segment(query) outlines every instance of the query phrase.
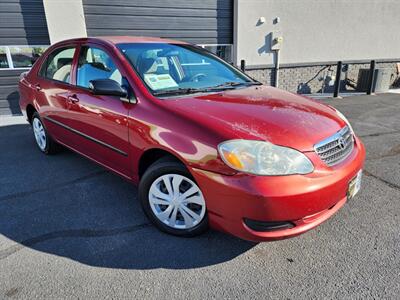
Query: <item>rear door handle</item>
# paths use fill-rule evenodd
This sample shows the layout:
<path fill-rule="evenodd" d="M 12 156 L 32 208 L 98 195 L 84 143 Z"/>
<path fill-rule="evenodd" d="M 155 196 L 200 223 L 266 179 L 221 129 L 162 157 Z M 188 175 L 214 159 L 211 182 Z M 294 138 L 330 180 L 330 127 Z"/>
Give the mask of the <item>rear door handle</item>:
<path fill-rule="evenodd" d="M 69 101 L 73 103 L 79 102 L 79 100 L 77 96 L 78 95 L 72 94 L 74 95 L 69 95 L 68 98 Z"/>
<path fill-rule="evenodd" d="M 40 92 L 41 88 L 40 84 L 36 84 L 33 86 L 38 92 L 39 90 Z"/>

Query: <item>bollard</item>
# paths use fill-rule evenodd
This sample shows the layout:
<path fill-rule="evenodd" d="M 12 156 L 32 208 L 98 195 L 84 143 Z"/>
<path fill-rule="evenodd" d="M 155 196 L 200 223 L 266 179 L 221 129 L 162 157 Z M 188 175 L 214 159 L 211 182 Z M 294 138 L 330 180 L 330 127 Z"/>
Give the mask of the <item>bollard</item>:
<path fill-rule="evenodd" d="M 245 60 L 241 60 L 240 67 L 240 68 L 244 73 L 246 68 L 245 64 Z"/>
<path fill-rule="evenodd" d="M 333 97 L 336 98 L 339 96 L 340 84 L 341 77 L 342 65 L 342 61 L 338 61 L 337 65 L 337 69 L 335 82 L 334 87 L 334 92 Z"/>
<path fill-rule="evenodd" d="M 369 78 L 368 83 L 367 95 L 371 95 L 374 91 L 375 72 L 375 68 L 376 64 L 375 60 L 372 60 L 370 64 Z"/>

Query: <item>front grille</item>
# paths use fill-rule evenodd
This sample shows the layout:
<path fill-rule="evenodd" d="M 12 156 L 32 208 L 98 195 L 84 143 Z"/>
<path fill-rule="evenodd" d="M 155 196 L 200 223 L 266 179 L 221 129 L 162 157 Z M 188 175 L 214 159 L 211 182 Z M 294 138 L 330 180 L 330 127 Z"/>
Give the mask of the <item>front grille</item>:
<path fill-rule="evenodd" d="M 354 140 L 353 135 L 349 127 L 347 126 L 342 129 L 332 136 L 320 142 L 314 146 L 316 152 L 325 163 L 329 166 L 333 166 L 339 163 L 345 159 L 352 151 L 354 147 Z"/>

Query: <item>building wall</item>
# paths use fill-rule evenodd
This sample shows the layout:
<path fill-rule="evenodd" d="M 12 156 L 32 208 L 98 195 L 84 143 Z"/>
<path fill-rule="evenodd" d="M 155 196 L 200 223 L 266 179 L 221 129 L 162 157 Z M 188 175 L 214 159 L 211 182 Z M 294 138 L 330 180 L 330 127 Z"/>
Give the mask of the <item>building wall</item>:
<path fill-rule="evenodd" d="M 281 64 L 289 64 L 323 62 L 334 62 L 340 60 L 399 59 L 400 40 L 399 36 L 400 20 L 399 16 L 400 4 L 398 0 L 304 0 L 299 1 L 285 0 L 235 0 L 236 18 L 236 45 L 237 49 L 236 63 L 239 64 L 241 59 L 245 59 L 248 65 L 269 65 L 274 64 L 274 55 L 271 51 L 271 36 L 280 35 L 284 38 L 281 53 Z M 264 16 L 266 22 L 262 24 L 258 21 Z M 277 24 L 276 20 L 277 16 L 280 20 Z"/>
<path fill-rule="evenodd" d="M 20 0 L 9 0 L 5 1 L 0 1 L 0 46 L 25 45 L 49 45 L 49 37 L 44 9 L 42 1 Z M 0 115 L 11 114 L 19 114 L 18 98 L 19 100 L 17 84 L 20 73 L 24 70 L 8 70 L 0 69 Z"/>
<path fill-rule="evenodd" d="M 3 115 L 17 115 L 21 114 L 18 101 L 19 101 L 18 84 L 17 86 L 19 76 L 21 72 L 20 70 L 1 70 L 0 73 L 0 117 Z"/>
<path fill-rule="evenodd" d="M 233 0 L 153 0 L 149 1 L 139 0 L 83 0 L 83 4 L 87 27 L 88 34 L 92 36 L 105 35 L 129 35 L 150 36 L 179 39 L 198 44 L 232 44 L 233 20 L 232 21 Z"/>
<path fill-rule="evenodd" d="M 49 38 L 46 21 L 44 9 L 42 1 L 20 0 L 8 0 L 6 1 L 2 0 L 0 3 L 0 46 L 5 45 L 45 45 L 49 44 Z"/>
<path fill-rule="evenodd" d="M 59 41 L 72 38 L 87 37 L 84 12 L 83 11 L 82 0 L 43 0 L 48 28 L 51 44 L 53 44 Z"/>

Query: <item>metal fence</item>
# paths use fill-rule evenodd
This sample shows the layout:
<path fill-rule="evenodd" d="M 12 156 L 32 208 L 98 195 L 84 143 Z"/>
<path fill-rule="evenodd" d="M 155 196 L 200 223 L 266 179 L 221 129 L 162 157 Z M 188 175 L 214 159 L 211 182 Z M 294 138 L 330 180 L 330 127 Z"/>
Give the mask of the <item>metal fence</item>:
<path fill-rule="evenodd" d="M 250 76 L 262 83 L 300 94 L 319 94 L 327 96 L 339 97 L 345 94 L 364 93 L 369 94 L 386 91 L 391 87 L 400 87 L 400 63 L 393 61 L 374 60 L 370 61 L 342 62 L 342 61 L 330 63 L 314 65 L 289 65 L 283 66 L 277 69 L 274 67 L 263 67 L 246 66 L 246 62 L 242 60 L 239 67 Z"/>

